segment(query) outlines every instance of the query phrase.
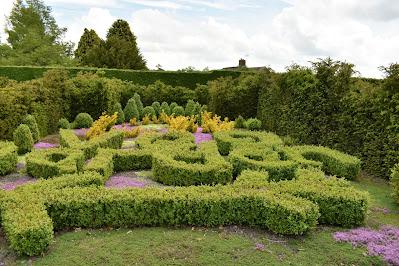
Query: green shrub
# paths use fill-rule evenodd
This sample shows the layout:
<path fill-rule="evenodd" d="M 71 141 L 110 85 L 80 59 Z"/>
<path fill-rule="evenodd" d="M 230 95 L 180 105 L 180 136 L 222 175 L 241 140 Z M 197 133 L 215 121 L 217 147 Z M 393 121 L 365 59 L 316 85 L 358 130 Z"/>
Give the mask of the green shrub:
<path fill-rule="evenodd" d="M 14 130 L 13 140 L 15 144 L 18 148 L 18 154 L 24 154 L 31 151 L 33 148 L 33 144 L 34 144 L 32 135 L 28 126 L 24 124 L 19 125 L 15 131 Z"/>
<path fill-rule="evenodd" d="M 234 127 L 239 129 L 244 128 L 245 128 L 245 122 L 246 122 L 244 118 L 240 115 L 241 116 L 237 116 L 239 117 L 235 120 Z"/>
<path fill-rule="evenodd" d="M 247 129 L 252 131 L 256 130 L 260 130 L 262 126 L 262 124 L 260 120 L 255 118 L 250 118 L 244 123 L 246 129 L 247 127 Z"/>
<path fill-rule="evenodd" d="M 136 101 L 132 98 L 131 98 L 128 102 L 124 110 L 125 120 L 125 122 L 129 122 L 132 118 L 136 118 L 137 122 L 140 118 L 140 114 L 137 107 Z"/>
<path fill-rule="evenodd" d="M 252 143 L 256 143 L 263 146 L 276 148 L 276 147 L 284 145 L 283 144 L 282 140 L 276 135 L 272 133 L 264 132 L 255 132 L 239 130 L 234 130 L 230 131 L 225 131 L 215 132 L 213 135 L 217 143 L 219 151 L 223 156 L 227 155 L 235 148 L 241 146 L 245 146 Z"/>
<path fill-rule="evenodd" d="M 140 170 L 151 169 L 152 165 L 153 153 L 152 151 L 146 150 L 133 149 L 131 150 L 118 150 L 113 153 L 113 161 L 115 173 L 116 172 L 135 170 Z"/>
<path fill-rule="evenodd" d="M 393 191 L 393 194 L 394 198 L 399 205 L 399 164 L 397 164 L 392 170 L 391 179 L 392 180 L 390 180 Z"/>
<path fill-rule="evenodd" d="M 34 116 L 30 115 L 28 115 L 24 118 L 23 123 L 24 124 L 26 124 L 29 128 L 32 134 L 32 136 L 34 143 L 36 143 L 38 142 L 40 138 L 40 134 L 39 130 L 38 125 Z"/>
<path fill-rule="evenodd" d="M 322 170 L 329 174 L 335 175 L 339 177 L 344 177 L 351 180 L 355 178 L 359 175 L 361 166 L 361 161 L 357 158 L 353 156 L 334 150 L 325 147 L 317 146 L 296 146 L 295 148 L 305 159 L 310 160 L 317 161 L 322 163 Z"/>
<path fill-rule="evenodd" d="M 99 148 L 95 157 L 90 160 L 84 167 L 83 169 L 85 172 L 90 171 L 96 172 L 100 174 L 105 178 L 107 179 L 113 174 L 114 170 L 113 155 L 115 151 L 110 149 L 105 149 Z"/>
<path fill-rule="evenodd" d="M 121 124 L 125 122 L 125 115 L 123 109 L 122 111 L 122 107 L 120 103 L 118 102 L 119 103 L 115 103 L 110 113 L 112 116 L 114 113 L 118 113 L 117 118 L 116 124 L 117 122 L 117 124 Z"/>
<path fill-rule="evenodd" d="M 93 122 L 93 120 L 91 116 L 87 113 L 79 113 L 76 117 L 74 121 L 74 128 L 89 128 L 92 126 Z"/>
<path fill-rule="evenodd" d="M 186 105 L 185 110 L 185 115 L 187 116 L 191 116 L 195 115 L 196 108 L 196 104 L 193 100 L 189 100 Z"/>
<path fill-rule="evenodd" d="M 183 116 L 185 115 L 185 111 L 183 107 L 179 106 L 177 106 L 172 109 L 172 114 L 175 116 Z"/>
<path fill-rule="evenodd" d="M 156 116 L 156 113 L 153 107 L 151 106 L 147 106 L 143 109 L 142 114 L 143 118 L 145 116 L 147 116 L 151 118 L 154 116 Z"/>
<path fill-rule="evenodd" d="M 175 102 L 172 102 L 169 106 L 171 114 L 172 113 L 174 108 L 178 106 L 179 105 Z"/>
<path fill-rule="evenodd" d="M 217 147 L 215 143 L 209 142 L 211 143 L 203 143 L 198 152 L 189 151 L 185 151 L 178 147 L 174 150 L 170 150 L 167 152 L 155 152 L 153 155 L 152 169 L 155 180 L 161 183 L 168 185 L 186 186 L 207 184 L 211 185 L 218 184 L 226 184 L 232 181 L 232 166 L 224 160 L 224 158 L 217 153 Z"/>
<path fill-rule="evenodd" d="M 60 146 L 62 147 L 69 148 L 76 147 L 82 144 L 82 143 L 77 136 L 74 131 L 75 130 L 64 129 L 60 129 L 59 133 L 60 137 Z"/>
<path fill-rule="evenodd" d="M 172 114 L 171 113 L 170 107 L 169 106 L 167 102 L 162 102 L 160 109 L 162 113 L 163 112 L 168 115 Z"/>
<path fill-rule="evenodd" d="M 47 179 L 56 176 L 67 174 L 77 173 L 82 171 L 84 163 L 84 156 L 83 152 L 78 150 L 58 149 L 52 149 L 50 150 L 37 150 L 27 155 L 26 159 L 26 163 L 27 173 L 31 176 L 38 178 L 42 178 Z"/>
<path fill-rule="evenodd" d="M 158 118 L 161 111 L 161 106 L 159 102 L 155 101 L 156 102 L 153 102 L 151 106 L 153 106 L 151 107 L 155 110 L 155 114 Z"/>
<path fill-rule="evenodd" d="M 58 128 L 61 129 L 68 129 L 70 128 L 70 124 L 68 120 L 65 118 L 61 118 L 58 122 Z"/>
<path fill-rule="evenodd" d="M 15 170 L 18 160 L 18 153 L 17 155 L 18 147 L 12 142 L 4 142 L 0 141 L 0 176 L 3 176 L 8 174 Z"/>
<path fill-rule="evenodd" d="M 139 117 L 140 119 L 143 115 L 142 116 L 143 108 L 143 104 L 141 100 L 141 98 L 139 94 L 135 93 L 133 97 L 134 101 L 135 99 L 136 105 L 139 113 Z"/>
<path fill-rule="evenodd" d="M 232 164 L 234 169 L 234 174 L 236 175 L 240 174 L 243 170 L 248 169 L 253 170 L 268 171 L 269 180 L 275 181 L 286 180 L 290 180 L 294 178 L 299 165 L 297 162 L 288 160 L 281 160 L 278 152 L 274 151 L 272 147 L 269 148 L 254 144 L 250 144 L 234 149 L 229 155 L 229 160 Z"/>

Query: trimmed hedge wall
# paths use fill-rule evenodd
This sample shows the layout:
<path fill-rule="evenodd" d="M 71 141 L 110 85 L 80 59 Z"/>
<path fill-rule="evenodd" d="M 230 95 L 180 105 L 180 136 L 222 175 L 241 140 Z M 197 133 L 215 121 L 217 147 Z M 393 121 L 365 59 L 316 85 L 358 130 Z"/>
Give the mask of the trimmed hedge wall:
<path fill-rule="evenodd" d="M 18 156 L 17 152 L 18 148 L 13 142 L 1 142 L 0 140 L 0 176 L 3 176 L 10 173 L 16 169 L 16 167 L 18 160 Z"/>
<path fill-rule="evenodd" d="M 393 191 L 393 194 L 394 198 L 399 205 L 399 164 L 396 164 L 394 168 L 392 169 L 391 178 L 391 183 Z"/>
<path fill-rule="evenodd" d="M 232 71 L 218 70 L 206 72 L 189 72 L 167 71 L 136 71 L 132 70 L 110 69 L 86 68 L 82 67 L 70 68 L 48 67 L 37 67 L 15 66 L 0 66 L 0 76 L 19 81 L 24 81 L 41 78 L 46 71 L 51 70 L 66 70 L 70 77 L 76 76 L 79 72 L 88 72 L 95 73 L 98 71 L 103 72 L 105 77 L 110 78 L 115 78 L 126 81 L 130 81 L 137 84 L 144 85 L 149 85 L 159 81 L 172 86 L 180 86 L 193 89 L 196 87 L 196 84 L 205 84 L 209 81 L 217 79 L 221 77 L 237 77 L 242 73 L 238 71 Z"/>

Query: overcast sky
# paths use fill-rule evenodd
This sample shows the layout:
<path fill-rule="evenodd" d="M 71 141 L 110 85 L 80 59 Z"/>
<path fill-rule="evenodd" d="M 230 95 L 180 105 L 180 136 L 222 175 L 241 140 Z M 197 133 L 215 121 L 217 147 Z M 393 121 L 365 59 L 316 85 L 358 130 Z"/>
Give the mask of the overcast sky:
<path fill-rule="evenodd" d="M 241 57 L 247 59 L 247 66 L 269 66 L 278 71 L 293 63 L 308 65 L 308 61 L 329 56 L 335 59 L 354 63 L 362 76 L 373 77 L 381 77 L 379 66 L 399 61 L 399 0 L 222 0 L 45 0 L 46 4 L 52 7 L 54 15 L 59 25 L 68 27 L 67 39 L 77 43 L 85 27 L 94 29 L 102 38 L 115 19 L 120 18 L 127 20 L 138 39 L 138 44 L 151 69 L 159 64 L 165 69 L 172 70 L 192 66 L 198 69 L 208 68 L 213 69 L 237 65 Z M 0 0 L 0 23 L 4 25 L 6 16 L 12 8 L 13 0 Z M 6 36 L 1 32 L 1 41 L 5 41 Z"/>

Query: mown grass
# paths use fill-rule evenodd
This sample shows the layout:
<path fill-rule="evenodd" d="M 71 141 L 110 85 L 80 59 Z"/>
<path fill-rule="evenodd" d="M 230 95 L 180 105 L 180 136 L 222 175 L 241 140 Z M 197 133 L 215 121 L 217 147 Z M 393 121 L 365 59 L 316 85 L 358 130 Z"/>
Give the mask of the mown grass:
<path fill-rule="evenodd" d="M 354 248 L 348 243 L 336 243 L 332 236 L 333 232 L 346 229 L 321 226 L 304 236 L 298 237 L 284 237 L 275 235 L 262 230 L 237 227 L 229 227 L 208 229 L 204 228 L 145 228 L 123 229 L 80 230 L 58 234 L 48 252 L 41 257 L 31 258 L 19 258 L 7 247 L 4 237 L 0 237 L 0 260 L 7 265 L 153 265 L 385 265 L 380 258 L 367 256 L 366 248 Z M 371 198 L 371 206 L 365 226 L 376 228 L 385 224 L 399 226 L 399 208 L 395 203 L 390 195 L 390 189 L 387 182 L 363 176 L 353 183 L 356 187 L 370 192 Z M 263 250 L 256 250 L 257 243 L 265 245 Z"/>

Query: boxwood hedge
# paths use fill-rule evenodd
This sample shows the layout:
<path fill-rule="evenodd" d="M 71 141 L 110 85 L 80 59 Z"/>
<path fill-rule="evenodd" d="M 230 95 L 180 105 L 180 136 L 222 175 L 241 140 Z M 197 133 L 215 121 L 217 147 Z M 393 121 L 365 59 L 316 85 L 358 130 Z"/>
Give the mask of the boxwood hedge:
<path fill-rule="evenodd" d="M 17 164 L 18 158 L 18 153 L 17 155 L 18 147 L 12 142 L 7 142 L 9 141 L 1 142 L 0 140 L 0 176 L 3 176 L 15 170 Z"/>

